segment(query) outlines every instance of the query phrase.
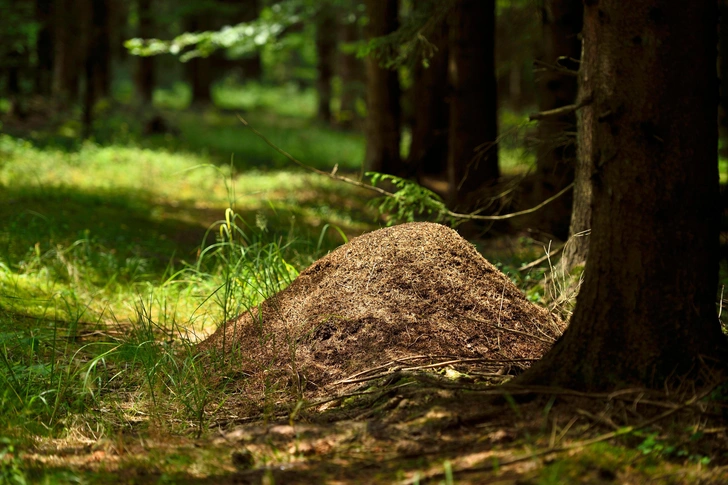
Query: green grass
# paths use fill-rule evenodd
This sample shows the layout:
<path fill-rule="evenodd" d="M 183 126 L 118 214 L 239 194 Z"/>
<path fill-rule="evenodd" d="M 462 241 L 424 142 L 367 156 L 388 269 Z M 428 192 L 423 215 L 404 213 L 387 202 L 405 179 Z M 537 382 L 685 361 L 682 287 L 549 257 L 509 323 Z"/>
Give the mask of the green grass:
<path fill-rule="evenodd" d="M 208 382 L 208 375 L 191 345 L 221 322 L 243 312 L 286 286 L 303 268 L 330 249 L 373 227 L 377 215 L 367 207 L 368 194 L 292 167 L 250 132 L 230 113 L 215 111 L 188 113 L 170 111 L 165 114 L 180 130 L 179 140 L 168 136 L 140 137 L 141 125 L 127 122 L 123 110 L 99 120 L 96 142 L 78 142 L 75 122 L 63 122 L 50 132 L 30 134 L 29 141 L 0 134 L 0 411 L 2 415 L 0 453 L 28 446 L 35 436 L 61 437 L 94 432 L 96 439 L 162 427 L 173 433 L 200 433 L 206 426 L 210 408 L 225 401 L 223 390 Z M 359 166 L 363 145 L 361 136 L 334 132 L 302 120 L 263 113 L 251 118 L 279 144 L 294 146 L 294 154 L 323 169 L 338 163 L 344 170 Z M 19 473 L 12 461 L 4 461 L 0 476 L 4 479 Z"/>
<path fill-rule="evenodd" d="M 292 165 L 285 157 L 275 152 L 262 140 L 243 126 L 234 113 L 212 110 L 201 114 L 191 113 L 175 115 L 174 120 L 183 132 L 179 145 L 171 148 L 176 150 L 184 149 L 199 153 L 208 153 L 226 165 L 232 158 L 234 165 L 244 168 L 280 169 Z M 363 138 L 360 134 L 334 131 L 311 121 L 293 118 L 281 119 L 275 115 L 262 113 L 252 114 L 241 113 L 243 117 L 255 128 L 266 135 L 274 144 L 283 148 L 295 157 L 314 167 L 322 169 L 332 169 L 336 164 L 341 169 L 356 171 L 360 169 L 364 154 Z"/>

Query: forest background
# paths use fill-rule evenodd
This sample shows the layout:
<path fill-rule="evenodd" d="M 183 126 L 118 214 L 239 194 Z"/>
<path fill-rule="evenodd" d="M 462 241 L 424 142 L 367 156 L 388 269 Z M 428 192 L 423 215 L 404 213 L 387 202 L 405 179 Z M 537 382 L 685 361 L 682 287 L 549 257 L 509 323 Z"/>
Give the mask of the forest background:
<path fill-rule="evenodd" d="M 226 390 L 210 378 L 193 346 L 220 325 L 283 289 L 312 262 L 353 237 L 382 226 L 418 219 L 452 224 L 534 301 L 567 320 L 573 310 L 588 251 L 589 215 L 573 211 L 576 145 L 577 83 L 582 47 L 583 4 L 574 0 L 520 1 L 288 1 L 39 0 L 0 2 L 0 346 L 1 478 L 13 481 L 103 480 L 120 470 L 128 481 L 165 478 L 176 481 L 228 476 L 253 467 L 264 480 L 277 465 L 307 463 L 303 451 L 271 448 L 252 457 L 212 441 L 212 428 L 221 426 Z M 514 472 L 538 484 L 582 475 L 598 461 L 599 479 L 674 477 L 713 477 L 703 467 L 727 458 L 712 442 L 691 446 L 705 430 L 677 436 L 662 428 L 644 428 L 554 462 L 538 461 L 534 449 L 570 428 L 543 430 L 540 424 L 515 430 L 501 460 L 529 449 L 535 466 Z M 378 478 L 385 481 L 431 476 L 451 480 L 458 453 L 444 447 L 441 457 L 397 462 Z M 282 417 L 272 398 L 255 417 L 267 423 Z M 715 157 L 722 184 L 728 179 L 728 158 Z M 721 286 L 728 278 L 722 259 L 717 301 L 722 309 Z M 332 477 L 344 472 L 322 468 L 312 476 Z M 287 410 L 284 421 L 293 423 L 296 411 Z M 573 440 L 596 431 L 586 426 Z M 720 48 L 728 37 L 720 30 Z"/>

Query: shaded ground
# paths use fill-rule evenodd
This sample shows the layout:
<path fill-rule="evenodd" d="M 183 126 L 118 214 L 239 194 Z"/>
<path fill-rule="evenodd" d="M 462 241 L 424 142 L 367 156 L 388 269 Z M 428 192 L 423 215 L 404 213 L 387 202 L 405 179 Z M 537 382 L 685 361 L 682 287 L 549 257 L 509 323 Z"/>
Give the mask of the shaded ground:
<path fill-rule="evenodd" d="M 65 474 L 67 479 L 83 483 L 203 483 L 207 484 L 334 483 L 488 483 L 529 485 L 543 483 L 617 484 L 724 484 L 728 478 L 724 444 L 727 437 L 725 427 L 715 427 L 716 421 L 709 416 L 716 408 L 674 402 L 641 390 L 631 390 L 619 395 L 573 395 L 536 393 L 527 398 L 502 399 L 500 390 L 434 379 L 406 388 L 380 387 L 376 397 L 362 396 L 327 412 L 303 413 L 294 417 L 220 428 L 204 439 L 171 438 L 161 434 L 143 439 L 131 436 L 115 440 L 46 443 L 22 458 L 35 465 L 33 477 Z M 633 426 L 632 432 L 616 433 L 628 424 Z"/>

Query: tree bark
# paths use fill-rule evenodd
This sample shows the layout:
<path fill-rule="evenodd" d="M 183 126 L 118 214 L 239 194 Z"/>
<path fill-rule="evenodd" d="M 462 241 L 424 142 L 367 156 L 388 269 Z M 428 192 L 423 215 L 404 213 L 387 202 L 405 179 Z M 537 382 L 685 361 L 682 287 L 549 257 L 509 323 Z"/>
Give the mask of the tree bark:
<path fill-rule="evenodd" d="M 437 50 L 429 60 L 426 68 L 419 60 L 414 67 L 412 93 L 414 116 L 412 127 L 412 137 L 408 165 L 416 169 L 418 175 L 438 175 L 445 174 L 447 169 L 449 113 L 448 96 L 448 31 L 446 22 L 442 22 L 433 32 L 428 40 Z"/>
<path fill-rule="evenodd" d="M 491 0 L 460 0 L 451 12 L 450 39 L 450 78 L 451 88 L 448 169 L 449 194 L 448 201 L 451 208 L 462 211 L 468 211 L 478 206 L 480 189 L 497 182 L 500 174 L 496 141 L 497 135 L 497 94 L 494 57 L 495 19 L 495 2 Z"/>
<path fill-rule="evenodd" d="M 551 351 L 520 378 L 520 384 L 537 383 L 590 391 L 607 390 L 633 385 L 663 388 L 673 378 L 696 377 L 703 363 L 725 366 L 728 347 L 716 314 L 718 254 L 718 197 L 717 148 L 716 3 L 706 0 L 691 3 L 689 10 L 680 2 L 602 0 L 585 5 L 582 96 L 591 95 L 592 105 L 581 112 L 579 142 L 591 146 L 583 161 L 589 171 L 593 200 L 591 245 L 584 281 L 570 325 Z"/>
<path fill-rule="evenodd" d="M 388 173 L 397 175 L 401 173 L 400 142 L 400 119 L 401 115 L 400 98 L 400 89 L 397 72 L 380 66 L 380 60 L 371 55 L 366 58 L 367 86 L 366 151 L 364 164 L 365 170 Z M 365 35 L 367 40 L 386 35 L 396 30 L 398 26 L 398 9 L 397 0 L 367 0 L 366 5 L 369 18 L 369 22 L 365 30 Z"/>
<path fill-rule="evenodd" d="M 153 92 L 155 85 L 155 56 L 148 56 L 146 57 L 137 57 L 136 64 L 135 82 L 137 93 L 141 102 L 146 105 L 151 105 L 153 97 Z M 154 36 L 154 17 L 151 8 L 152 0 L 137 0 L 137 8 L 139 20 L 138 36 L 141 38 L 150 38 Z"/>
<path fill-rule="evenodd" d="M 317 18 L 316 41 L 317 63 L 318 77 L 316 83 L 318 98 L 318 104 L 317 115 L 318 119 L 327 123 L 333 123 L 331 107 L 332 95 L 332 86 L 334 59 L 336 48 L 336 25 L 333 8 L 325 4 L 321 9 Z"/>
<path fill-rule="evenodd" d="M 574 180 L 574 169 L 576 154 L 576 139 L 566 133 L 576 131 L 576 118 L 574 112 L 538 121 L 538 136 L 539 140 L 533 196 L 537 203 L 552 197 Z M 569 59 L 579 60 L 581 53 L 581 41 L 578 36 L 582 29 L 583 6 L 581 0 L 545 0 L 542 14 L 543 36 L 543 52 L 541 56 L 542 63 L 575 71 L 579 69 L 578 64 Z M 538 93 L 539 111 L 548 111 L 574 103 L 577 95 L 577 77 L 547 67 L 539 75 Z M 573 197 L 572 193 L 567 193 L 534 214 L 530 221 L 530 225 L 564 240 L 568 236 Z"/>
<path fill-rule="evenodd" d="M 572 197 L 572 209 L 568 240 L 559 264 L 560 270 L 569 275 L 576 267 L 584 267 L 589 253 L 592 210 L 592 163 L 600 154 L 602 147 L 595 143 L 593 126 L 597 121 L 596 106 L 592 99 L 594 94 L 598 63 L 594 60 L 599 56 L 597 41 L 588 43 L 584 42 L 582 46 L 581 62 L 578 78 L 580 86 L 576 104 L 582 106 L 576 113 L 577 123 L 577 148 L 574 177 L 574 187 Z M 584 24 L 582 34 L 584 38 L 595 39 L 598 33 L 594 31 L 596 24 Z"/>

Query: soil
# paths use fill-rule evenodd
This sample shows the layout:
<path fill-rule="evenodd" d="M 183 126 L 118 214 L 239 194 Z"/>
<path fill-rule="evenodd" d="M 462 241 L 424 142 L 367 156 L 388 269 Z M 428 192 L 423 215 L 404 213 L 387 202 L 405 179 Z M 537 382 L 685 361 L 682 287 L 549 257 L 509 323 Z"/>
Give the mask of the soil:
<path fill-rule="evenodd" d="M 371 232 L 353 239 L 310 266 L 287 288 L 255 308 L 224 324 L 198 347 L 233 364 L 242 378 L 238 383 L 247 398 L 253 401 L 275 397 L 275 402 L 330 395 L 333 386 L 357 381 L 351 377 L 365 374 L 367 369 L 381 370 L 406 361 L 420 366 L 449 359 L 488 362 L 489 375 L 514 373 L 544 355 L 564 328 L 563 322 L 529 301 L 507 277 L 478 253 L 473 246 L 448 227 L 430 223 L 408 223 Z"/>

